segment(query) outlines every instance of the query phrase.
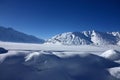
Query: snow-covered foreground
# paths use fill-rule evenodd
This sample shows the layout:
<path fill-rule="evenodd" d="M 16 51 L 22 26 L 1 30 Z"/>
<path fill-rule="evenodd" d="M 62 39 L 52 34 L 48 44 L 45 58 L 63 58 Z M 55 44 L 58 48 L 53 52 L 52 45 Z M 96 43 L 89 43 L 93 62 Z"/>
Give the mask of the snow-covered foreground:
<path fill-rule="evenodd" d="M 88 45 L 80 46 L 68 46 L 44 44 L 43 45 L 37 44 L 32 44 L 16 43 L 0 42 L 0 46 L 4 48 L 10 50 L 6 53 L 0 53 L 0 80 L 120 80 L 118 71 L 120 71 L 119 69 L 119 65 L 120 67 L 118 56 L 117 59 L 111 60 L 111 55 L 109 60 L 109 56 L 106 57 L 106 53 L 107 55 L 110 51 L 110 55 L 114 54 L 120 54 L 114 52 L 119 52 L 120 48 L 120 47 L 116 46 L 92 46 Z M 108 49 L 114 49 L 118 51 L 116 51 L 110 50 Z M 113 60 L 118 60 L 118 62 L 116 61 Z M 115 70 L 117 69 L 117 70 L 116 72 Z M 108 52 L 103 52 L 106 51 Z M 116 75 L 117 73 L 117 77 Z"/>

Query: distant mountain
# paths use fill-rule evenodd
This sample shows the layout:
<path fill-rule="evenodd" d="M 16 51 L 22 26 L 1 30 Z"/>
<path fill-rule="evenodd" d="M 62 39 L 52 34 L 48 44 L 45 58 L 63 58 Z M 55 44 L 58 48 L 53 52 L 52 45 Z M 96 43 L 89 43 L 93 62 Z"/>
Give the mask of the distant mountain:
<path fill-rule="evenodd" d="M 59 34 L 55 36 L 50 39 L 47 39 L 49 40 L 45 43 L 50 44 L 48 43 L 52 44 L 56 44 L 71 45 L 92 45 L 90 44 L 99 45 L 120 45 L 120 32 L 102 32 L 96 31 L 92 30 L 94 31 L 90 31 L 76 32 L 68 32 L 60 34 Z"/>
<path fill-rule="evenodd" d="M 18 42 L 27 43 L 42 43 L 45 41 L 42 39 L 40 39 L 34 36 L 25 34 L 25 33 L 20 32 L 15 30 L 11 28 L 7 28 L 3 27 L 0 26 L 0 41 L 14 42 Z"/>

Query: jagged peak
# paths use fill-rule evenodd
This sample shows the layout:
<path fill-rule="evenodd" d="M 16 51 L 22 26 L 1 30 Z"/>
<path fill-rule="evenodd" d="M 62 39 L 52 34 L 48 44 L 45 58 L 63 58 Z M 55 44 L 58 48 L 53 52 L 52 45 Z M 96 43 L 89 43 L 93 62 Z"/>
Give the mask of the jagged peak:
<path fill-rule="evenodd" d="M 115 36 L 120 37 L 119 35 L 114 36 L 113 34 L 109 34 L 108 32 L 102 32 L 94 30 L 90 31 L 86 31 L 76 32 L 67 32 L 59 34 L 55 36 L 48 40 L 51 42 L 58 43 L 56 42 L 62 43 L 69 44 L 73 45 L 71 44 L 75 45 L 73 44 L 77 45 L 84 44 L 90 45 L 88 44 L 101 45 L 110 45 L 108 44 L 113 45 L 118 45 L 118 41 L 120 41 L 120 40 L 117 40 L 120 38 L 115 38 L 117 37 Z M 116 33 L 117 35 L 117 32 Z"/>

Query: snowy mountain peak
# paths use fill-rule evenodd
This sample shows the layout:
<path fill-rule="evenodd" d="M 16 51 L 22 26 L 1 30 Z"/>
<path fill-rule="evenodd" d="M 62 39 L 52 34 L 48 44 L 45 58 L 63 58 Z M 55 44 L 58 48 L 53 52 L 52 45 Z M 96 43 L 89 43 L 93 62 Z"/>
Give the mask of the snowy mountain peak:
<path fill-rule="evenodd" d="M 119 43 L 120 39 L 120 33 L 118 32 L 101 32 L 93 30 L 92 31 L 88 31 L 78 32 L 68 32 L 60 34 L 57 35 L 48 40 L 46 43 L 55 44 L 71 45 L 91 45 L 89 44 L 98 45 L 119 45 L 120 41 Z"/>
<path fill-rule="evenodd" d="M 53 37 L 46 42 L 49 43 L 57 44 L 60 43 L 58 44 L 71 45 L 81 45 L 90 44 L 91 42 L 90 43 L 90 38 L 86 36 L 88 34 L 84 35 L 86 33 L 76 32 L 69 32 L 65 33 L 59 34 Z"/>
<path fill-rule="evenodd" d="M 45 41 L 43 40 L 31 35 L 28 35 L 24 33 L 17 31 L 12 28 L 7 28 L 0 26 L 0 41 L 12 42 L 16 42 L 29 43 L 42 43 Z"/>

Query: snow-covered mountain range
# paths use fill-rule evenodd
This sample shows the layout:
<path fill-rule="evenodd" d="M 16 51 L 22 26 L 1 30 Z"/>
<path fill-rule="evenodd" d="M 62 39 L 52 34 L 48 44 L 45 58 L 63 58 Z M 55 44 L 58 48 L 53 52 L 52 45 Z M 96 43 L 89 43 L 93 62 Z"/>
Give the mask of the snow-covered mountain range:
<path fill-rule="evenodd" d="M 68 32 L 60 34 L 59 34 L 55 36 L 50 39 L 47 39 L 49 40 L 45 43 L 59 44 L 68 45 L 120 45 L 120 32 L 102 32 L 96 31 L 92 30 L 94 31 L 90 31 L 76 32 Z"/>
<path fill-rule="evenodd" d="M 28 35 L 24 33 L 17 31 L 11 28 L 7 28 L 3 27 L 0 26 L 0 41 L 12 42 L 16 42 L 29 43 L 42 43 L 45 41 L 43 40 L 31 35 Z"/>
<path fill-rule="evenodd" d="M 15 42 L 30 43 L 38 43 L 53 44 L 69 45 L 120 45 L 120 32 L 105 32 L 93 31 L 95 30 L 91 31 L 75 32 L 68 32 L 56 35 L 57 36 L 54 36 L 46 41 L 46 42 L 42 39 L 40 39 L 34 36 L 25 34 L 25 33 L 20 32 L 15 30 L 11 28 L 7 28 L 3 27 L 0 26 L 0 41 L 11 42 Z"/>

